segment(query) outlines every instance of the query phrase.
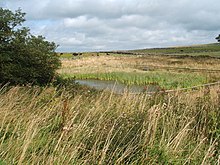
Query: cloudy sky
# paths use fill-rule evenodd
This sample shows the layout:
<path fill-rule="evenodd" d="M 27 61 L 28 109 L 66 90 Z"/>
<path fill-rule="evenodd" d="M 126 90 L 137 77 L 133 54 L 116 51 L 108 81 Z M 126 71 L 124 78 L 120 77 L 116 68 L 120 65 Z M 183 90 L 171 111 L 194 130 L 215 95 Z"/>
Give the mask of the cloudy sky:
<path fill-rule="evenodd" d="M 26 14 L 26 21 L 24 25 L 30 28 L 32 33 L 36 35 L 44 35 L 48 41 L 53 41 L 61 46 L 56 50 L 62 52 L 75 51 L 87 51 L 110 50 L 121 50 L 145 48 L 158 47 L 175 46 L 197 44 L 216 42 L 215 38 L 220 32 L 220 0 L 40 0 L 0 0 L 0 6 L 14 11 L 20 7 Z"/>

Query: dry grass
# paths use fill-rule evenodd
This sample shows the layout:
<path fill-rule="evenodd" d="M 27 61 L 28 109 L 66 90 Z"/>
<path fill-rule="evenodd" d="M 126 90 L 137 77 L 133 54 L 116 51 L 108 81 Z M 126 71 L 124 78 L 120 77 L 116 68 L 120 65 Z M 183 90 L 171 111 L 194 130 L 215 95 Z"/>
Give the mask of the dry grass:
<path fill-rule="evenodd" d="M 129 57 L 125 57 L 105 56 L 98 56 L 100 57 L 93 56 L 89 56 L 91 57 L 82 58 L 74 60 L 65 59 L 67 60 L 62 60 L 62 67 L 59 72 L 59 73 L 66 74 L 71 73 L 69 74 L 78 73 L 97 73 L 97 72 L 101 73 L 119 71 L 130 72 L 137 71 L 137 69 L 131 68 L 132 64 L 129 59 L 132 59 Z"/>
<path fill-rule="evenodd" d="M 108 72 L 119 71 L 132 72 L 137 71 L 135 72 L 140 72 L 142 71 L 136 69 L 137 67 L 141 65 L 145 65 L 146 67 L 150 66 L 165 67 L 188 68 L 207 69 L 215 69 L 220 70 L 220 59 L 210 58 L 183 58 L 166 56 L 154 55 L 156 56 L 151 55 L 145 56 L 98 56 L 100 57 L 95 56 L 91 56 L 84 58 L 80 58 L 75 60 L 65 59 L 62 60 L 62 69 L 59 71 L 62 73 L 85 73 L 92 72 L 90 73 L 99 72 Z"/>
<path fill-rule="evenodd" d="M 7 87 L 0 90 L 0 160 L 10 164 L 213 164 L 218 161 L 219 149 L 219 105 L 220 95 L 216 92 L 220 87 L 213 87 L 208 93 L 202 89 L 198 91 L 190 91 L 186 93 L 160 94 L 150 97 L 143 94 L 137 95 L 133 95 L 126 93 L 121 96 L 103 92 L 99 94 L 83 95 L 79 94 L 72 97 L 72 95 L 66 91 L 59 93 L 53 88 L 44 88 L 43 90 L 39 88 L 15 87 L 8 89 Z"/>
<path fill-rule="evenodd" d="M 62 68 L 58 72 L 67 77 L 71 77 L 74 76 L 78 79 L 90 79 L 109 80 L 118 81 L 124 83 L 128 85 L 132 84 L 141 85 L 146 85 L 150 83 L 157 84 L 163 88 L 168 89 L 173 89 L 186 87 L 190 87 L 200 85 L 206 83 L 215 82 L 220 79 L 220 59 L 209 58 L 199 57 L 186 57 L 172 56 L 150 55 L 141 56 L 127 55 L 103 55 L 99 56 L 89 56 L 73 59 L 62 59 Z M 213 69 L 218 71 L 210 72 L 206 70 L 213 70 Z"/>

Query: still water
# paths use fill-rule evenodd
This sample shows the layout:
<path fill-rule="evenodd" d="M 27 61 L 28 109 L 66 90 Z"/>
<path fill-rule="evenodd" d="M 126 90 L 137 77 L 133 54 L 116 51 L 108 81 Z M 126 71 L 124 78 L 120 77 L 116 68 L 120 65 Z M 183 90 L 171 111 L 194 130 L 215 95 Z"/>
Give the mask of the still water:
<path fill-rule="evenodd" d="M 158 87 L 154 85 L 147 85 L 149 86 L 141 85 L 130 85 L 128 86 L 124 84 L 115 81 L 97 80 L 88 79 L 84 80 L 76 80 L 76 82 L 82 85 L 85 85 L 94 88 L 98 90 L 106 90 L 111 91 L 115 93 L 120 94 L 125 92 L 134 93 L 152 92 L 156 92 L 158 89 Z"/>

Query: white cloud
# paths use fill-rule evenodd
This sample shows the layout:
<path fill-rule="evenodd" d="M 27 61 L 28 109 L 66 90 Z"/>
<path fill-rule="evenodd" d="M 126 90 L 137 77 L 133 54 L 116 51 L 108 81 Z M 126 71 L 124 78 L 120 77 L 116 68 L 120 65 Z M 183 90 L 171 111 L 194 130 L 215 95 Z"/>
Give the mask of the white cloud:
<path fill-rule="evenodd" d="M 72 18 L 64 18 L 64 26 L 68 28 L 70 27 L 81 28 L 94 28 L 100 26 L 102 22 L 96 18 L 88 18 L 85 16 L 78 16 L 80 17 Z"/>

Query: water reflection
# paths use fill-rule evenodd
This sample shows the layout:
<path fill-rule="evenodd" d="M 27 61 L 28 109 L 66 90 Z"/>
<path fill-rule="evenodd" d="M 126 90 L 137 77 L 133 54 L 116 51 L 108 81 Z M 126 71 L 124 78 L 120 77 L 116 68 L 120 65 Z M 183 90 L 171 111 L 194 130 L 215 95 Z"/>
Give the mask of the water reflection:
<path fill-rule="evenodd" d="M 158 89 L 158 87 L 154 85 L 150 85 L 146 86 L 142 85 L 132 85 L 128 86 L 124 84 L 115 81 L 97 80 L 88 79 L 86 80 L 76 80 L 76 82 L 82 85 L 85 85 L 94 88 L 98 90 L 106 90 L 113 91 L 115 93 L 120 94 L 125 92 L 134 93 L 152 92 L 156 92 Z"/>

